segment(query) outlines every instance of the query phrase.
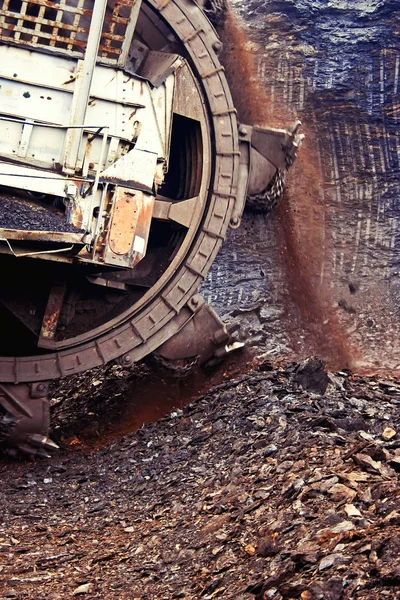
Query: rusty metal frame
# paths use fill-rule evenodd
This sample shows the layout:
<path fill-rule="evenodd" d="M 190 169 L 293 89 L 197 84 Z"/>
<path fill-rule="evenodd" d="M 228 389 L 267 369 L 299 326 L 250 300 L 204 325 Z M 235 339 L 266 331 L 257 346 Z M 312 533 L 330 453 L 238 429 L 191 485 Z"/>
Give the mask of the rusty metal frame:
<path fill-rule="evenodd" d="M 61 312 L 66 292 L 66 281 L 54 282 L 51 289 L 48 299 L 44 315 L 42 320 L 42 324 L 39 336 L 38 345 L 39 348 L 46 348 L 46 345 L 49 340 L 53 340 L 56 332 L 58 322 Z"/>
<path fill-rule="evenodd" d="M 9 44 L 11 43 L 36 49 L 81 58 L 86 50 L 88 36 L 95 19 L 95 8 L 91 1 L 79 0 L 74 6 L 66 0 L 57 0 L 53 4 L 39 0 L 23 0 L 21 12 L 15 12 L 10 5 L 10 0 L 0 0 L 0 41 Z M 116 0 L 113 4 L 113 9 L 107 10 L 106 17 L 100 31 L 98 54 L 98 62 L 123 66 L 127 59 L 128 53 L 140 7 L 140 0 Z"/>
<path fill-rule="evenodd" d="M 8 240 L 12 240 L 28 242 L 48 242 L 68 244 L 74 244 L 83 245 L 83 233 L 74 233 L 51 231 L 34 231 L 0 228 L 0 239 L 4 238 Z"/>

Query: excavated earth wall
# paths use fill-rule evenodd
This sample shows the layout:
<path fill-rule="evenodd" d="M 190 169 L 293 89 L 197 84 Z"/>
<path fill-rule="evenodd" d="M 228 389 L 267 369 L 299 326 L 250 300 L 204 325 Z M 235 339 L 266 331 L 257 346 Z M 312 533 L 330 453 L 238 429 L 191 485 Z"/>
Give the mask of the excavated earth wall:
<path fill-rule="evenodd" d="M 267 96 L 249 118 L 268 121 L 276 125 L 298 117 L 303 121 L 306 141 L 290 174 L 289 192 L 277 216 L 247 215 L 241 229 L 233 234 L 214 265 L 203 291 L 222 314 L 240 315 L 245 335 L 260 351 L 298 355 L 310 354 L 310 347 L 334 366 L 371 370 L 398 369 L 400 365 L 399 280 L 400 249 L 399 238 L 400 159 L 399 128 L 400 18 L 396 2 L 390 0 L 324 1 L 304 0 L 252 0 L 245 2 L 236 0 L 233 7 L 247 25 L 251 42 L 247 45 L 254 57 L 256 79 L 266 86 Z M 249 98 L 240 87 L 239 94 L 247 103 Z"/>

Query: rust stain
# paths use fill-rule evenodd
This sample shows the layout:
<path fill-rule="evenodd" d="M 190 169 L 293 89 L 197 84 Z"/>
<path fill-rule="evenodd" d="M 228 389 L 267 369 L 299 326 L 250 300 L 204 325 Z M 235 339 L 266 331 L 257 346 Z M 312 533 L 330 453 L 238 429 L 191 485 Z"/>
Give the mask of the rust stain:
<path fill-rule="evenodd" d="M 66 291 L 66 283 L 57 283 L 53 285 L 49 295 L 39 337 L 38 346 L 42 347 L 41 340 L 53 340 L 55 336 L 60 315 L 63 304 Z"/>
<path fill-rule="evenodd" d="M 77 203 L 76 201 L 71 203 L 70 213 L 69 218 L 69 222 L 76 227 L 80 229 L 82 229 L 83 219 L 83 212 L 78 202 Z"/>
<path fill-rule="evenodd" d="M 76 233 L 45 231 L 34 231 L 11 229 L 6 229 L 2 228 L 1 232 L 4 238 L 11 240 L 19 240 L 49 242 L 81 243 L 83 233 Z"/>
<path fill-rule="evenodd" d="M 123 192 L 120 196 L 117 191 L 117 196 L 110 229 L 109 242 L 110 249 L 116 254 L 123 255 L 128 253 L 132 245 L 138 219 L 139 209 L 136 194 Z"/>

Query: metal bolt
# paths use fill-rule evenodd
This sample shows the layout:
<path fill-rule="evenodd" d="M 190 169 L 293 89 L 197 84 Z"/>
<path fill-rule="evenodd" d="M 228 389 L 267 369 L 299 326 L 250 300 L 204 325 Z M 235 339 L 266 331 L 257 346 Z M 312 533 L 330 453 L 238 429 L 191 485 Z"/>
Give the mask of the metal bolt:
<path fill-rule="evenodd" d="M 132 359 L 130 355 L 128 354 L 123 357 L 123 362 L 124 364 L 128 364 L 132 363 Z"/>
<path fill-rule="evenodd" d="M 222 42 L 218 40 L 216 40 L 213 44 L 212 46 L 215 52 L 217 53 L 221 51 L 223 46 Z"/>
<path fill-rule="evenodd" d="M 235 217 L 232 217 L 231 222 L 232 225 L 238 225 L 239 223 L 239 219 L 236 215 Z"/>
<path fill-rule="evenodd" d="M 191 300 L 191 304 L 194 306 L 197 306 L 199 302 L 197 297 L 193 297 Z"/>
<path fill-rule="evenodd" d="M 239 128 L 239 134 L 242 136 L 246 136 L 248 133 L 248 131 L 246 127 L 242 125 Z"/>

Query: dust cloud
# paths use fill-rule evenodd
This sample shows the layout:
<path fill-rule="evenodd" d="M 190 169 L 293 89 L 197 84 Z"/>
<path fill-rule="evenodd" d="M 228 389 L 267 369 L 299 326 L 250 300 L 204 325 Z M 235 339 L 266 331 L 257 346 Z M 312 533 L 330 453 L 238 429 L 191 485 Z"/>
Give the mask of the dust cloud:
<path fill-rule="evenodd" d="M 289 292 L 286 302 L 295 304 L 301 316 L 302 325 L 306 331 L 306 347 L 302 346 L 300 352 L 304 355 L 316 354 L 322 357 L 331 369 L 352 368 L 355 353 L 335 312 L 325 272 L 325 246 L 332 243 L 326 227 L 328 209 L 325 204 L 323 191 L 324 180 L 317 161 L 318 150 L 313 129 L 312 114 L 304 130 L 307 138 L 291 171 L 285 196 L 279 208 L 277 221 L 280 265 Z M 253 125 L 286 126 L 297 118 L 289 106 L 272 100 L 270 90 L 263 85 L 257 75 L 256 56 L 251 51 L 251 43 L 233 14 L 229 13 L 225 26 L 221 34 L 224 47 L 221 57 L 240 121 Z M 289 306 L 284 311 L 285 319 L 282 325 L 292 342 L 291 346 L 296 348 L 299 324 L 298 318 L 287 318 L 294 313 Z"/>

